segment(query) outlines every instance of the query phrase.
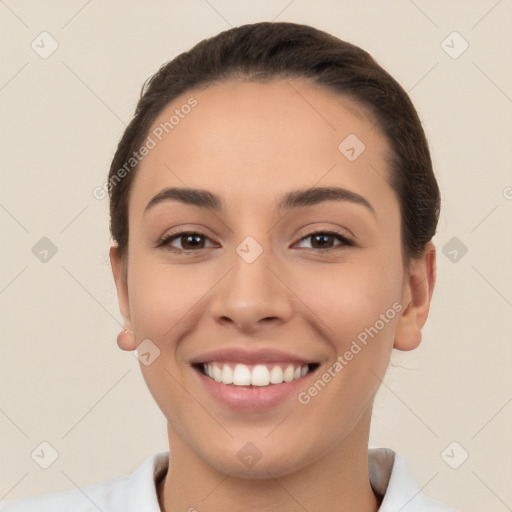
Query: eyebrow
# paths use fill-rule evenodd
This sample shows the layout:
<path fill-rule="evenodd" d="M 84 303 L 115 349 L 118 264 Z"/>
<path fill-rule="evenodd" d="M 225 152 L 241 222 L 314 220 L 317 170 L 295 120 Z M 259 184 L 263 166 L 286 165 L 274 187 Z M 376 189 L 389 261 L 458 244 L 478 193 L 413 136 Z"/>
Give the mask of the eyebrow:
<path fill-rule="evenodd" d="M 366 207 L 375 217 L 376 213 L 375 210 L 368 200 L 356 193 L 346 189 L 337 187 L 315 187 L 290 192 L 286 193 L 278 200 L 277 205 L 278 209 L 290 210 L 296 208 L 316 205 L 326 201 L 346 201 Z M 225 211 L 225 203 L 219 196 L 207 190 L 191 188 L 170 187 L 164 189 L 151 199 L 144 210 L 144 214 L 157 205 L 164 202 L 174 200 L 186 204 L 195 206 L 217 212 Z"/>

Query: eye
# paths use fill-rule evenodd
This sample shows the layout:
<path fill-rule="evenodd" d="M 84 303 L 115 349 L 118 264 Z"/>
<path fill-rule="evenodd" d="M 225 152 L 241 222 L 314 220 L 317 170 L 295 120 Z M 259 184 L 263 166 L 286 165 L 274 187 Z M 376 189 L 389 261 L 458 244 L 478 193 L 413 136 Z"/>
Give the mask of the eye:
<path fill-rule="evenodd" d="M 205 235 L 197 232 L 178 232 L 180 233 L 171 234 L 165 237 L 158 243 L 157 247 L 161 247 L 164 246 L 170 250 L 177 253 L 192 252 L 196 252 L 197 250 L 204 249 L 204 240 L 202 243 L 200 239 L 210 240 Z M 181 248 L 172 246 L 171 243 L 176 240 L 180 241 L 182 246 Z"/>
<path fill-rule="evenodd" d="M 342 234 L 334 231 L 316 231 L 300 239 L 300 243 L 308 239 L 311 239 L 313 247 L 310 249 L 324 251 L 339 249 L 343 248 L 345 246 L 351 246 L 353 245 L 352 241 Z M 335 246 L 329 246 L 333 243 L 334 239 L 337 239 L 342 243 Z"/>
<path fill-rule="evenodd" d="M 204 244 L 210 239 L 203 234 L 198 232 L 180 232 L 166 236 L 158 242 L 157 247 L 164 247 L 176 253 L 192 253 L 207 248 Z M 346 236 L 335 231 L 318 231 L 301 238 L 299 243 L 309 239 L 313 240 L 311 249 L 319 251 L 326 251 L 340 249 L 346 246 L 351 246 L 354 244 Z M 179 240 L 181 247 L 176 247 L 171 244 Z M 336 239 L 340 242 L 338 245 L 331 246 Z"/>

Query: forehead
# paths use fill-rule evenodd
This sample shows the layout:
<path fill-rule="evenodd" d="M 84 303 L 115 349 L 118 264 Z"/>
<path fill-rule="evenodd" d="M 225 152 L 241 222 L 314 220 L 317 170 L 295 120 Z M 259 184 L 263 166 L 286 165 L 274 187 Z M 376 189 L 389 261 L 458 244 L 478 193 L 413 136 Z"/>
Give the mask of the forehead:
<path fill-rule="evenodd" d="M 154 146 L 141 161 L 132 186 L 130 211 L 140 215 L 151 198 L 165 187 L 176 186 L 208 189 L 224 198 L 235 207 L 251 207 L 251 200 L 258 201 L 258 206 L 275 204 L 275 198 L 293 189 L 316 186 L 341 186 L 370 197 L 376 201 L 393 198 L 393 193 L 387 183 L 388 175 L 386 156 L 389 150 L 385 138 L 368 114 L 349 99 L 321 88 L 301 79 L 285 79 L 265 83 L 241 81 L 222 82 L 200 90 L 191 90 L 178 97 L 159 114 L 148 133 Z"/>

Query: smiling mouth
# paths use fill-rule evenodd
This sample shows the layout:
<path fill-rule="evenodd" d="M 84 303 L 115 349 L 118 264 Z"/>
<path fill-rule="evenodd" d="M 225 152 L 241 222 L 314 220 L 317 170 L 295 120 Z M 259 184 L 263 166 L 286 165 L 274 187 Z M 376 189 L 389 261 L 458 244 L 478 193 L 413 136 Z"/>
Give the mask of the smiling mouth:
<path fill-rule="evenodd" d="M 220 383 L 232 386 L 251 387 L 262 387 L 276 385 L 293 381 L 298 380 L 313 372 L 319 367 L 319 363 L 302 364 L 294 363 L 264 363 L 247 365 L 242 363 L 232 362 L 222 362 L 210 361 L 212 362 L 198 363 L 193 365 L 200 373 Z"/>

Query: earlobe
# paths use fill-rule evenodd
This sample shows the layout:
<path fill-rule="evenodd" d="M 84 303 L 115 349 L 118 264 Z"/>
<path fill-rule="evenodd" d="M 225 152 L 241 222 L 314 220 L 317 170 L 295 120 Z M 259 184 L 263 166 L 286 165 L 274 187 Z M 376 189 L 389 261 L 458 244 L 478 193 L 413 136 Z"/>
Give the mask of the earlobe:
<path fill-rule="evenodd" d="M 430 307 L 431 300 L 436 278 L 436 250 L 433 242 L 428 242 L 421 257 L 411 260 L 409 272 L 404 287 L 402 298 L 402 304 L 407 304 L 400 317 L 395 334 L 394 348 L 405 351 L 415 349 L 420 344 L 422 337 L 421 330 L 426 322 Z"/>
<path fill-rule="evenodd" d="M 134 336 L 132 330 L 125 329 L 119 333 L 117 337 L 117 343 L 120 349 L 127 351 L 132 351 L 136 349 L 136 345 Z"/>
<path fill-rule="evenodd" d="M 117 339 L 118 346 L 123 350 L 131 351 L 136 349 L 136 345 L 130 318 L 130 313 L 128 289 L 126 276 L 123 265 L 123 262 L 117 245 L 112 245 L 110 248 L 110 258 L 113 275 L 117 293 L 120 311 L 124 319 L 125 329 L 118 334 Z"/>

